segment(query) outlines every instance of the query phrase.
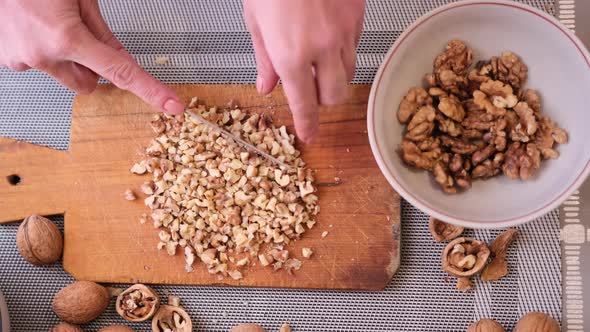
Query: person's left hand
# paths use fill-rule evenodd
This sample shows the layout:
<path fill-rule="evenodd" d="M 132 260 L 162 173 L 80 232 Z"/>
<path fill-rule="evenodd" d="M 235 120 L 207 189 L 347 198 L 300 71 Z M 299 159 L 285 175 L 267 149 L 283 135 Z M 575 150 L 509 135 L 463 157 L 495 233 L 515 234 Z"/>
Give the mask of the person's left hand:
<path fill-rule="evenodd" d="M 96 88 L 99 75 L 110 81 L 119 88 L 128 90 L 158 109 L 173 114 L 178 114 L 184 111 L 184 106 L 174 91 L 169 87 L 160 82 L 143 69 L 139 65 L 112 33 L 101 14 L 97 0 L 52 0 L 48 1 L 30 0 L 0 0 L 0 19 L 2 23 L 0 30 L 0 66 L 5 66 L 13 70 L 20 71 L 36 68 L 49 74 L 63 85 L 79 93 L 90 93 Z"/>

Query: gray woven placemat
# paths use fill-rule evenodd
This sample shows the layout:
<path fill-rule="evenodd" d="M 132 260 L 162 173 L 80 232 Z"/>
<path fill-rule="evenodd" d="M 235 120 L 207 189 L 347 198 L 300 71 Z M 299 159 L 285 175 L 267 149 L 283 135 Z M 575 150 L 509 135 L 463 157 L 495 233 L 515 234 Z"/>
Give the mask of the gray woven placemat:
<path fill-rule="evenodd" d="M 169 293 L 180 296 L 198 331 L 226 331 L 236 323 L 255 322 L 275 332 L 283 322 L 289 322 L 295 331 L 464 331 L 472 320 L 482 317 L 495 318 L 509 329 L 523 313 L 533 310 L 544 311 L 556 318 L 561 319 L 561 285 L 558 211 L 520 228 L 521 236 L 509 253 L 510 275 L 494 284 L 478 284 L 475 292 L 464 294 L 456 291 L 454 283 L 444 281 L 446 275 L 440 269 L 440 256 L 443 246 L 433 243 L 427 229 L 427 217 L 404 201 L 402 205 L 402 264 L 392 283 L 382 292 L 356 292 L 161 286 L 155 288 L 162 294 Z M 131 1 L 101 1 L 101 8 L 113 30 L 139 62 L 158 78 L 170 83 L 252 83 L 256 80 L 253 51 L 241 17 L 241 0 Z M 0 135 L 61 149 L 68 149 L 72 94 L 41 73 L 35 72 L 14 73 L 0 68 Z M 45 331 L 58 321 L 51 309 L 51 299 L 58 290 L 73 281 L 58 264 L 48 267 L 34 268 L 20 258 L 14 244 L 17 224 L 0 226 L 0 288 L 7 298 L 13 331 Z M 356 83 L 370 83 L 385 53 L 406 26 L 422 14 L 449 1 L 440 0 L 368 0 L 365 30 L 360 44 Z M 85 327 L 88 332 L 108 324 L 124 323 L 111 307 L 103 316 Z M 522 2 L 552 12 L 552 0 L 528 0 Z M 472 235 L 485 240 L 492 240 L 499 231 L 468 231 Z M 169 55 L 170 63 L 164 66 L 154 65 L 156 55 Z M 132 325 L 138 331 L 150 331 L 149 324 Z M 54 218 L 61 225 L 64 219 Z"/>

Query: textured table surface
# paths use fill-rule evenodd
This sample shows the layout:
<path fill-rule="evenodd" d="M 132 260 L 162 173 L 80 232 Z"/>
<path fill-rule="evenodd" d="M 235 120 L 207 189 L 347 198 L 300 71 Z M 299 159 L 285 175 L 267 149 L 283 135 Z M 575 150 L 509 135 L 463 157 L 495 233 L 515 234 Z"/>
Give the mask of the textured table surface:
<path fill-rule="evenodd" d="M 404 201 L 402 205 L 402 262 L 399 271 L 385 291 L 377 293 L 205 287 L 155 287 L 162 294 L 179 295 L 193 319 L 195 329 L 201 331 L 226 331 L 235 324 L 254 321 L 275 332 L 283 322 L 289 322 L 295 331 L 464 331 L 473 320 L 483 317 L 494 318 L 509 329 L 522 314 L 532 310 L 544 311 L 561 320 L 561 269 L 559 235 L 559 211 L 555 211 L 536 221 L 521 227 L 521 236 L 509 252 L 510 275 L 498 282 L 490 284 L 478 283 L 475 291 L 465 294 L 456 291 L 454 282 L 444 282 L 446 275 L 440 268 L 440 255 L 444 245 L 434 244 L 427 229 L 427 217 Z M 256 80 L 253 51 L 241 17 L 241 4 L 240 0 L 132 1 L 101 1 L 101 7 L 111 28 L 140 63 L 157 77 L 168 83 L 252 83 Z M 45 75 L 37 72 L 13 73 L 0 68 L 0 135 L 61 149 L 68 149 L 72 93 L 60 87 Z M 15 246 L 16 224 L 0 226 L 0 288 L 7 298 L 13 331 L 45 331 L 59 321 L 50 308 L 53 294 L 73 280 L 56 264 L 48 267 L 34 268 L 20 258 Z M 384 54 L 407 25 L 426 12 L 449 1 L 441 0 L 369 0 L 364 32 L 359 48 L 356 83 L 370 83 Z M 124 323 L 111 306 L 99 319 L 85 326 L 87 331 L 94 331 L 105 324 Z M 553 0 L 527 0 L 522 2 L 553 13 Z M 494 238 L 498 231 L 469 231 L 468 234 L 488 241 Z M 164 66 L 155 65 L 154 60 L 157 55 L 169 55 L 170 63 Z M 136 331 L 150 331 L 148 324 L 135 324 Z M 62 226 L 60 216 L 53 218 Z"/>

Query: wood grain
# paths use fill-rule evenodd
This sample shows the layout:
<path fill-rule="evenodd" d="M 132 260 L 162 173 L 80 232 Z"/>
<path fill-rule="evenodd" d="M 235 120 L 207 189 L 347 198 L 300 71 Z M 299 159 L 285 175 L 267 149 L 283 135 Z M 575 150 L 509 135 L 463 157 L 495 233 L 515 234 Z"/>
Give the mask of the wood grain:
<path fill-rule="evenodd" d="M 387 285 L 399 266 L 400 238 L 400 211 L 399 198 L 381 174 L 371 153 L 366 130 L 366 105 L 370 86 L 351 86 L 348 104 L 321 110 L 321 134 L 313 145 L 299 146 L 306 162 L 317 171 L 321 211 L 317 225 L 292 247 L 294 255 L 304 261 L 303 267 L 292 276 L 283 271 L 275 272 L 257 265 L 244 272 L 244 279 L 237 281 L 229 279 L 220 280 L 208 274 L 203 265 L 197 265 L 193 273 L 185 273 L 182 254 L 170 257 L 163 251 L 157 251 L 157 231 L 150 225 L 139 225 L 138 217 L 148 211 L 141 199 L 131 202 L 124 200 L 123 193 L 128 187 L 139 193 L 139 185 L 149 177 L 132 175 L 129 170 L 133 163 L 142 159 L 143 151 L 154 135 L 148 124 L 154 111 L 133 95 L 110 86 L 101 86 L 92 95 L 76 97 L 74 101 L 70 150 L 62 152 L 0 137 L 0 222 L 15 221 L 33 213 L 45 215 L 65 213 L 65 243 L 63 267 L 76 278 L 101 282 L 186 284 L 203 285 L 215 284 L 272 287 L 353 289 L 380 290 Z M 180 85 L 173 88 L 187 101 L 195 95 L 209 104 L 223 105 L 233 98 L 246 111 L 270 114 L 277 124 L 286 124 L 292 132 L 292 122 L 283 92 L 278 88 L 269 96 L 259 96 L 251 85 Z M 301 257 L 301 247 L 313 247 L 314 255 L 310 261 Z M 21 183 L 15 186 L 9 184 L 4 178 L 12 173 L 21 176 Z M 320 238 L 323 231 L 330 232 L 326 238 Z"/>

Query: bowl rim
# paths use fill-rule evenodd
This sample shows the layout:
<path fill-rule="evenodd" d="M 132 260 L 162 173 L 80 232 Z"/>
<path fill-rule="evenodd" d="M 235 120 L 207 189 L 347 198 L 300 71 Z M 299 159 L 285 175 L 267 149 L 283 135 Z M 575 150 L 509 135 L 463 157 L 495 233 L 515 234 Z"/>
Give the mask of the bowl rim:
<path fill-rule="evenodd" d="M 474 219 L 469 219 L 454 215 L 438 210 L 407 190 L 395 177 L 384 161 L 384 156 L 378 143 L 375 130 L 375 102 L 385 70 L 399 47 L 417 28 L 430 19 L 442 13 L 455 9 L 469 6 L 486 5 L 494 5 L 513 8 L 537 16 L 561 31 L 576 47 L 590 69 L 590 54 L 582 42 L 567 28 L 554 17 L 542 11 L 527 5 L 507 0 L 466 0 L 445 5 L 432 10 L 419 18 L 409 26 L 397 39 L 385 56 L 375 76 L 369 96 L 367 112 L 367 128 L 371 149 L 381 171 L 393 188 L 405 199 L 418 208 L 431 216 L 444 221 L 470 228 L 486 229 L 511 227 L 531 221 L 545 214 L 554 209 L 564 201 L 583 183 L 590 173 L 590 157 L 578 176 L 559 194 L 532 211 L 525 214 L 514 217 L 496 220 Z"/>

